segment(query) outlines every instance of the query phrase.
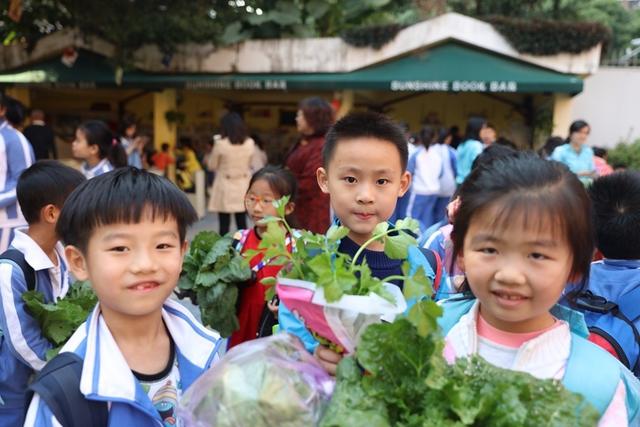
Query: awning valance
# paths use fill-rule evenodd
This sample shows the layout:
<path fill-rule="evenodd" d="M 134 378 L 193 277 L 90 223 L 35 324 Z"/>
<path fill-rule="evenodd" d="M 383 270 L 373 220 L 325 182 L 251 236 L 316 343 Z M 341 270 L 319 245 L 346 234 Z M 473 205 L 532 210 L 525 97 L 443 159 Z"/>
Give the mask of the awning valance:
<path fill-rule="evenodd" d="M 453 42 L 434 47 L 426 51 L 347 73 L 282 73 L 236 74 L 154 73 L 133 70 L 124 72 L 120 84 L 116 84 L 116 71 L 106 58 L 83 50 L 74 66 L 68 67 L 56 59 L 0 75 L 0 84 L 37 85 L 86 88 L 99 87 L 121 87 L 159 88 L 172 87 L 193 89 L 242 90 L 324 90 L 355 89 L 406 92 L 461 92 L 526 93 L 555 92 L 575 94 L 582 90 L 583 84 L 581 77 L 560 73 Z"/>

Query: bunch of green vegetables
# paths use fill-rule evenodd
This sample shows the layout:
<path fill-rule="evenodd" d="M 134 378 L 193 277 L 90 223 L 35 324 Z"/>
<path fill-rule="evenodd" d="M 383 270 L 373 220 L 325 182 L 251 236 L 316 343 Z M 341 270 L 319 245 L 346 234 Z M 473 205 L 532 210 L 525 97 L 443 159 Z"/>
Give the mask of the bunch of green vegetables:
<path fill-rule="evenodd" d="M 393 227 L 387 222 L 377 224 L 370 239 L 362 245 L 353 258 L 338 251 L 340 240 L 349 234 L 349 229 L 343 226 L 334 225 L 324 234 L 317 234 L 307 231 L 294 232 L 285 218 L 285 208 L 290 198 L 284 197 L 274 203 L 279 216 L 266 218 L 262 220 L 267 224 L 267 231 L 263 233 L 259 251 L 247 251 L 247 255 L 251 257 L 260 252 L 264 252 L 264 258 L 272 265 L 285 265 L 281 275 L 287 278 L 312 282 L 324 290 L 325 299 L 329 302 L 336 301 L 344 295 L 367 295 L 375 293 L 394 303 L 393 297 L 384 288 L 383 283 L 392 280 L 402 280 L 406 286 L 422 284 L 432 285 L 421 268 L 413 275 L 409 276 L 409 265 L 406 261 L 402 266 L 403 276 L 392 276 L 381 279 L 372 276 L 371 271 L 365 260 L 359 262 L 364 250 L 374 242 L 384 243 L 384 253 L 392 259 L 407 259 L 409 247 L 418 245 L 415 236 L 419 228 L 418 222 L 412 218 L 398 220 Z M 273 287 L 278 279 L 266 278 L 261 282 L 270 287 L 266 296 L 267 300 L 271 299 L 275 291 Z M 287 235 L 297 236 L 295 250 L 290 252 L 286 240 Z"/>
<path fill-rule="evenodd" d="M 364 333 L 355 356 L 343 359 L 338 368 L 336 388 L 329 407 L 321 423 L 323 427 L 353 427 L 490 426 L 595 426 L 600 415 L 578 395 L 570 392 L 558 381 L 537 379 L 529 374 L 506 370 L 492 366 L 477 356 L 458 360 L 452 365 L 447 364 L 442 354 L 444 341 L 438 332 L 436 320 L 442 311 L 434 302 L 423 300 L 412 307 L 408 317 L 398 319 L 392 323 L 370 325 Z"/>
<path fill-rule="evenodd" d="M 246 259 L 235 250 L 232 238 L 228 236 L 223 237 L 213 231 L 204 231 L 197 234 L 193 240 L 183 263 L 183 270 L 178 285 L 180 297 L 190 296 L 193 302 L 199 306 L 203 324 L 217 330 L 223 337 L 227 337 L 239 327 L 236 311 L 236 303 L 238 298 L 239 286 L 251 279 L 252 272 Z"/>
<path fill-rule="evenodd" d="M 91 287 L 90 283 L 86 281 L 80 281 L 72 284 L 66 296 L 53 303 L 45 303 L 43 294 L 38 291 L 26 291 L 22 296 L 31 315 L 38 321 L 43 335 L 55 347 L 47 352 L 47 361 L 55 356 L 75 331 L 85 320 L 97 303 L 97 298 Z"/>

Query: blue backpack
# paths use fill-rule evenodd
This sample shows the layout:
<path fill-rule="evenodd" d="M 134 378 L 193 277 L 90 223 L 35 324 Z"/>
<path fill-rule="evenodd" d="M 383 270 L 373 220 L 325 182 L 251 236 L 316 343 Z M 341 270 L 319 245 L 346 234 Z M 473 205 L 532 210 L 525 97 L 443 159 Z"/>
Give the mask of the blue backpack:
<path fill-rule="evenodd" d="M 611 401 L 621 380 L 625 383 L 627 413 L 630 427 L 640 425 L 640 383 L 624 366 L 608 353 L 596 345 L 586 340 L 588 331 L 582 314 L 563 306 L 557 305 L 550 311 L 555 317 L 564 320 L 570 325 L 572 341 L 570 353 L 562 382 L 568 390 L 580 394 L 603 415 Z M 473 296 L 465 295 L 443 301 L 444 314 L 438 321 L 445 337 L 462 316 L 469 312 L 476 300 Z"/>
<path fill-rule="evenodd" d="M 579 295 L 576 301 L 577 308 L 583 312 L 591 333 L 604 339 L 612 346 L 622 364 L 633 372 L 636 377 L 640 377 L 640 334 L 635 323 L 640 321 L 640 286 L 627 293 L 616 303 L 589 291 L 583 292 Z"/>

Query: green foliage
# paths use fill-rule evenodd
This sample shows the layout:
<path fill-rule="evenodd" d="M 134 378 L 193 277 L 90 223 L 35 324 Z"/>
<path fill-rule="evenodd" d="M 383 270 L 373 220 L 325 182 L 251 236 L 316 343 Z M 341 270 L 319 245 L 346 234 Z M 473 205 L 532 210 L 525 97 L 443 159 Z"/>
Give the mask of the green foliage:
<path fill-rule="evenodd" d="M 501 17 L 485 18 L 490 23 L 509 40 L 517 51 L 537 55 L 551 55 L 563 52 L 578 53 L 587 50 L 600 43 L 607 44 L 611 36 L 611 32 L 608 27 L 598 23 L 586 22 L 575 22 L 540 20 L 531 20 Z"/>
<path fill-rule="evenodd" d="M 227 236 L 223 237 L 214 232 L 204 231 L 197 234 L 191 244 L 189 251 L 185 256 L 182 273 L 178 286 L 182 296 L 195 296 L 195 301 L 199 307 L 203 324 L 216 330 L 224 337 L 228 337 L 239 326 L 236 314 L 236 304 L 238 296 L 238 286 L 250 279 L 252 272 L 245 258 L 236 252 L 231 238 Z"/>
<path fill-rule="evenodd" d="M 640 170 L 640 138 L 631 144 L 621 143 L 608 152 L 608 163 L 615 167 L 623 167 L 634 170 Z"/>
<path fill-rule="evenodd" d="M 89 282 L 76 282 L 70 288 L 66 296 L 53 303 L 44 303 L 44 295 L 38 291 L 26 291 L 22 296 L 31 315 L 38 321 L 43 335 L 55 347 L 46 354 L 48 360 L 57 354 L 59 350 L 75 331 L 86 319 L 88 315 L 97 303 L 97 299 L 91 287 Z"/>
<path fill-rule="evenodd" d="M 472 426 L 595 426 L 600 415 L 581 396 L 567 391 L 558 381 L 537 379 L 529 374 L 500 369 L 489 364 L 477 356 L 457 360 L 452 366 L 446 363 L 442 354 L 444 342 L 435 325 L 441 310 L 433 301 L 423 300 L 413 316 L 398 319 L 392 323 L 375 324 L 368 327 L 362 337 L 356 355 L 342 360 L 338 367 L 336 388 L 329 407 L 321 423 L 323 427 L 369 427 Z"/>
<path fill-rule="evenodd" d="M 417 244 L 414 237 L 419 227 L 417 221 L 410 219 L 398 220 L 393 228 L 387 222 L 376 225 L 371 238 L 363 244 L 353 258 L 338 251 L 340 239 L 348 235 L 349 231 L 346 227 L 334 225 L 327 231 L 326 235 L 302 231 L 296 241 L 296 250 L 292 253 L 288 250 L 285 240 L 287 234 L 295 235 L 284 217 L 284 208 L 288 202 L 288 196 L 274 202 L 279 217 L 266 218 L 267 231 L 263 234 L 259 249 L 264 250 L 264 257 L 271 264 L 286 266 L 283 275 L 288 278 L 303 280 L 315 283 L 324 290 L 325 298 L 330 302 L 338 300 L 344 295 L 367 295 L 374 293 L 393 302 L 393 297 L 382 286 L 385 281 L 396 279 L 427 288 L 420 295 L 431 294 L 431 283 L 420 269 L 417 276 L 409 277 L 407 264 L 404 268 L 404 275 L 381 280 L 372 276 L 371 271 L 366 262 L 357 263 L 365 249 L 375 241 L 383 243 L 385 254 L 394 259 L 406 259 L 408 255 L 408 248 Z M 269 300 L 273 293 L 273 286 L 265 297 Z M 273 285 L 275 281 L 262 282 L 266 285 Z M 255 253 L 251 252 L 246 255 L 251 258 Z M 422 285 L 415 284 L 416 280 L 421 280 Z"/>

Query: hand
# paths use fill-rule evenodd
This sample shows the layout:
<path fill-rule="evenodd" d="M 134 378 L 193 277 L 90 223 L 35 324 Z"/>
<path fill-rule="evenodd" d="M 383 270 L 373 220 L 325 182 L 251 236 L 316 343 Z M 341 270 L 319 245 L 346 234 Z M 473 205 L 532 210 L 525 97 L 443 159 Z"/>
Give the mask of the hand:
<path fill-rule="evenodd" d="M 318 345 L 314 352 L 314 357 L 319 361 L 321 365 L 330 375 L 334 376 L 336 375 L 337 367 L 338 363 L 342 360 L 343 356 L 322 345 Z"/>
<path fill-rule="evenodd" d="M 270 311 L 274 316 L 277 320 L 278 316 L 278 313 L 279 305 L 278 301 L 270 300 L 272 301 L 267 302 L 267 306 Z"/>

